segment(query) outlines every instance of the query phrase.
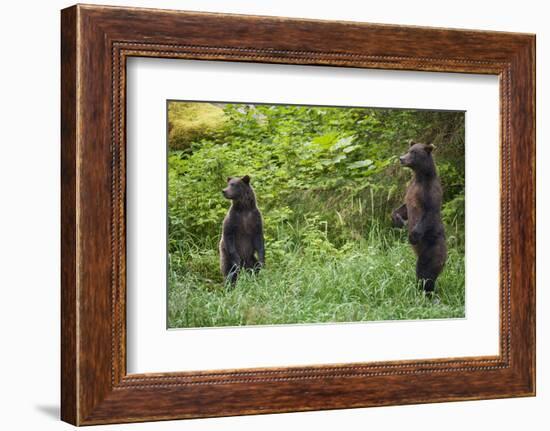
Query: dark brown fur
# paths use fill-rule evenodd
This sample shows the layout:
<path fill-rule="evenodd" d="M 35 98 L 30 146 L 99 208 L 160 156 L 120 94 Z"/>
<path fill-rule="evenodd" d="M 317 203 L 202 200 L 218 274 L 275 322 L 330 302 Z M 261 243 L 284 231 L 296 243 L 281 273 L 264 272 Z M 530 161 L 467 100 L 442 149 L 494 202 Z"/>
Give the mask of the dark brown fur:
<path fill-rule="evenodd" d="M 436 280 L 442 271 L 447 257 L 447 251 L 444 228 L 441 218 L 442 190 L 440 182 L 432 155 L 433 146 L 411 142 L 408 153 L 400 157 L 400 161 L 403 166 L 411 168 L 415 174 L 408 186 L 404 204 L 392 213 L 392 219 L 395 226 L 402 227 L 408 222 L 409 240 L 417 256 L 416 272 L 417 278 L 421 282 L 426 293 L 434 292 Z"/>
<path fill-rule="evenodd" d="M 263 230 L 263 224 L 261 214 L 256 204 L 255 194 L 250 184 L 250 177 L 247 175 L 241 178 L 228 178 L 228 185 L 222 192 L 225 198 L 232 200 L 232 204 L 223 222 L 222 235 L 219 245 L 221 271 L 226 281 L 234 285 L 237 279 L 239 271 L 243 268 L 247 269 L 258 270 L 264 265 L 265 261 Z"/>

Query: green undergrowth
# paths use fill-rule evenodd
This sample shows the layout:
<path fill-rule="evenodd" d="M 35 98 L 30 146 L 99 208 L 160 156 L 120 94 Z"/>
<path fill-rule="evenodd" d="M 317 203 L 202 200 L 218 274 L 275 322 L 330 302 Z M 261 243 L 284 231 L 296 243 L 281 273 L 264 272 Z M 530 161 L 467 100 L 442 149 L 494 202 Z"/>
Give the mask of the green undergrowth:
<path fill-rule="evenodd" d="M 409 245 L 399 237 L 387 244 L 380 238 L 376 241 L 364 239 L 341 249 L 320 254 L 310 253 L 301 247 L 282 253 L 282 257 L 270 263 L 268 251 L 266 267 L 258 274 L 243 273 L 234 288 L 225 287 L 218 271 L 218 255 L 212 250 L 198 252 L 191 260 L 186 270 L 170 272 L 169 283 L 169 328 L 339 322 L 451 318 L 464 317 L 464 268 L 463 253 L 451 248 L 445 269 L 438 282 L 437 295 L 428 300 L 416 284 L 414 271 L 415 258 Z"/>

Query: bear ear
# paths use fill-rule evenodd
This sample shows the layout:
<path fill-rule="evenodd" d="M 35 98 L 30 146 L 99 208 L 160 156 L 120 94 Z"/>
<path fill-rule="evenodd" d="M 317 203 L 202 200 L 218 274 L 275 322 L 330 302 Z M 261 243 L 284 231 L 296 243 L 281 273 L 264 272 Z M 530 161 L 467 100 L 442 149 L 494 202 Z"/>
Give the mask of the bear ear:
<path fill-rule="evenodd" d="M 413 141 L 412 139 L 408 141 L 409 147 L 413 147 L 411 146 L 415 145 L 414 139 Z"/>
<path fill-rule="evenodd" d="M 431 153 L 436 147 L 434 145 L 430 144 L 426 145 L 425 148 L 426 152 Z"/>
<path fill-rule="evenodd" d="M 250 176 L 248 175 L 246 175 L 241 178 L 243 182 L 245 182 L 247 184 L 251 183 L 250 182 Z"/>
<path fill-rule="evenodd" d="M 227 177 L 227 182 L 229 183 L 232 178 L 231 177 Z"/>

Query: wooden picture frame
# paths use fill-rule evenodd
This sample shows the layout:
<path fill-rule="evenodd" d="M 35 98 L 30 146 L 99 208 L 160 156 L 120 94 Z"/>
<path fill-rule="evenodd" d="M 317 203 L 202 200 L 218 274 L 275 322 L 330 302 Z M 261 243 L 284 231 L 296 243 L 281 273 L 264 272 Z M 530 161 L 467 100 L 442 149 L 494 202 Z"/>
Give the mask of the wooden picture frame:
<path fill-rule="evenodd" d="M 61 36 L 62 206 L 62 231 L 61 420 L 80 425 L 406 404 L 535 395 L 535 35 L 341 22 L 79 5 L 62 10 Z M 237 370 L 143 374 L 126 374 L 125 191 L 125 64 L 130 56 L 310 65 L 324 65 L 381 69 L 472 73 L 498 75 L 500 84 L 501 215 L 500 224 L 500 355 L 494 356 Z"/>

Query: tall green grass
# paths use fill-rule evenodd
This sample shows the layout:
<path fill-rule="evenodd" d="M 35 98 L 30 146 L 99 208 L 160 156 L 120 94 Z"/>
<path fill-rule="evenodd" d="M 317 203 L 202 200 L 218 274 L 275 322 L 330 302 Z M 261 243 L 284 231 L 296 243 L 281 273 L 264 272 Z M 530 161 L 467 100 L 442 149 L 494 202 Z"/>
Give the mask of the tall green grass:
<path fill-rule="evenodd" d="M 446 318 L 464 317 L 464 253 L 456 247 L 451 247 L 445 269 L 438 281 L 437 295 L 432 300 L 425 297 L 415 280 L 415 258 L 403 232 L 381 229 L 374 224 L 370 231 L 360 240 L 347 243 L 339 249 L 310 248 L 308 243 L 290 242 L 270 260 L 270 249 L 268 243 L 266 266 L 259 274 L 242 273 L 234 289 L 224 286 L 218 270 L 218 256 L 215 248 L 199 249 L 181 258 L 185 263 L 169 274 L 168 326 L 172 328 L 335 322 Z"/>

